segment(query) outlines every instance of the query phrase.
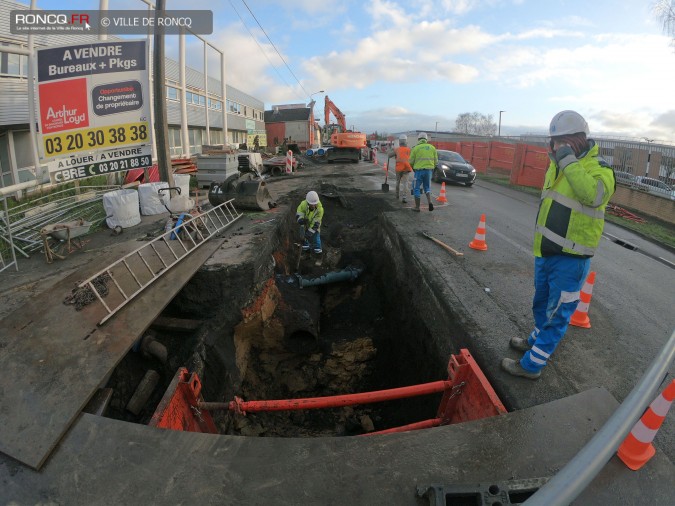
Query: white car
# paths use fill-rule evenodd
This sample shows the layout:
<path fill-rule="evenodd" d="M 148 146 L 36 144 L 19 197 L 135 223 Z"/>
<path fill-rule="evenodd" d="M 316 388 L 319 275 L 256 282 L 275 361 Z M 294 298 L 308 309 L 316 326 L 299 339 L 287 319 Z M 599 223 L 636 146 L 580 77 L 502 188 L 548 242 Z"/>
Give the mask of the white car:
<path fill-rule="evenodd" d="M 638 189 L 644 190 L 652 194 L 665 198 L 669 198 L 675 200 L 675 191 L 667 184 L 655 178 L 643 177 L 636 177 L 636 185 Z"/>

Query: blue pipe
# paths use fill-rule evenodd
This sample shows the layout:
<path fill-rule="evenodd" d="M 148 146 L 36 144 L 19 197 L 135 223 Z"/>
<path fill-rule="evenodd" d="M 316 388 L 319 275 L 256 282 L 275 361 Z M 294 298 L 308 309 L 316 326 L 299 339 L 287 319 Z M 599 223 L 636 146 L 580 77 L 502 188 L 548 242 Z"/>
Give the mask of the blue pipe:
<path fill-rule="evenodd" d="M 298 276 L 299 287 L 302 288 L 309 286 L 314 286 L 345 281 L 353 281 L 362 273 L 364 269 L 349 266 L 340 271 L 329 272 L 317 278 L 308 279 Z"/>

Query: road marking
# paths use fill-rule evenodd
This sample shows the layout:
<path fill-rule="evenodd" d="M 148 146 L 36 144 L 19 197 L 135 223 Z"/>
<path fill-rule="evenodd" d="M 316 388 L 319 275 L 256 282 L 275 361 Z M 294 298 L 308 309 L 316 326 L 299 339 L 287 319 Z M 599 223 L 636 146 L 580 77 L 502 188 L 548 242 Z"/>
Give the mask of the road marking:
<path fill-rule="evenodd" d="M 504 240 L 513 246 L 518 250 L 522 252 L 528 256 L 534 256 L 532 251 L 522 246 L 516 242 L 505 235 L 499 232 L 492 227 L 486 227 L 487 230 Z"/>

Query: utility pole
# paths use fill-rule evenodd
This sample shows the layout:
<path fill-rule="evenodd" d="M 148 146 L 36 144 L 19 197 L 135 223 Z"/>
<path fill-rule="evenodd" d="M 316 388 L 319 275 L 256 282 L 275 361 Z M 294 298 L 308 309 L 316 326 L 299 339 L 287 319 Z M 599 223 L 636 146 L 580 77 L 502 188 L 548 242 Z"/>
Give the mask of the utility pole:
<path fill-rule="evenodd" d="M 498 133 L 498 137 L 502 136 L 501 135 L 501 125 L 502 113 L 507 111 L 501 110 L 499 112 L 499 120 Z"/>
<path fill-rule="evenodd" d="M 168 182 L 170 187 L 174 186 L 173 173 L 171 169 L 171 162 L 168 138 L 168 125 L 166 107 L 165 62 L 165 51 L 164 28 L 159 26 L 156 20 L 164 15 L 166 0 L 157 0 L 155 10 L 155 24 L 153 70 L 153 86 L 154 96 L 153 105 L 155 112 L 154 116 L 155 122 L 154 127 L 157 146 L 156 151 L 160 180 Z"/>

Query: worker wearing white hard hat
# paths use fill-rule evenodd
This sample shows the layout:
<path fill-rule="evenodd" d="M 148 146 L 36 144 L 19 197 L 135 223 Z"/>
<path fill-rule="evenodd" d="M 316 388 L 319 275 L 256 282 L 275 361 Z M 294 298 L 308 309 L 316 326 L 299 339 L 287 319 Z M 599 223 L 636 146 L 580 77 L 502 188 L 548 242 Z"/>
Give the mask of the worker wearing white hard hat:
<path fill-rule="evenodd" d="M 409 193 L 409 174 L 413 171 L 409 161 L 411 149 L 407 145 L 407 137 L 405 134 L 401 134 L 398 139 L 398 147 L 391 149 L 388 155 L 388 159 L 395 158 L 396 162 L 395 168 L 396 174 L 396 196 L 397 200 L 402 197 L 402 203 L 407 203 L 407 196 Z"/>
<path fill-rule="evenodd" d="M 599 154 L 598 144 L 588 138 L 589 130 L 586 120 L 576 111 L 564 110 L 555 115 L 550 124 L 550 164 L 545 176 L 535 228 L 534 249 L 535 262 L 534 269 L 535 293 L 532 306 L 533 310 L 534 329 L 527 338 L 511 337 L 510 346 L 525 353 L 520 360 L 504 359 L 500 366 L 510 374 L 536 380 L 565 333 L 580 300 L 580 292 L 590 270 L 590 260 L 599 245 L 604 225 L 604 210 L 615 190 L 615 180 L 612 168 Z"/>
<path fill-rule="evenodd" d="M 300 226 L 300 232 L 303 242 L 302 247 L 303 251 L 309 251 L 311 246 L 315 254 L 322 254 L 320 231 L 324 210 L 316 191 L 309 191 L 305 199 L 299 205 L 296 212 L 296 217 L 297 221 Z"/>
<path fill-rule="evenodd" d="M 421 190 L 422 186 L 427 198 L 429 211 L 433 211 L 434 207 L 432 202 L 430 185 L 432 172 L 436 167 L 438 163 L 438 155 L 436 149 L 432 144 L 428 143 L 428 135 L 424 132 L 418 133 L 418 143 L 411 151 L 409 162 L 415 174 L 413 187 L 414 191 L 415 207 L 412 211 L 420 212 Z"/>

